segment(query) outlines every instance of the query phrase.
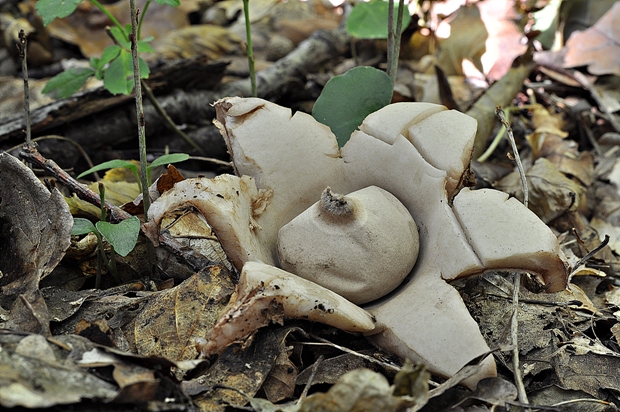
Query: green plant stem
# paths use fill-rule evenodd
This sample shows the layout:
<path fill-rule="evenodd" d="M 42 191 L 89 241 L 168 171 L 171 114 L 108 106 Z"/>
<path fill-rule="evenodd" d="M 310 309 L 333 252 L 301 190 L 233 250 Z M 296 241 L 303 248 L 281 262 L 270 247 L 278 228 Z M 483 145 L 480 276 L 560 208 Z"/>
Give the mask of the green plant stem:
<path fill-rule="evenodd" d="M 487 149 L 476 161 L 481 163 L 486 161 L 495 150 L 506 133 L 506 128 L 502 127 L 498 133 L 494 138 L 492 142 Z M 530 105 L 516 106 L 511 106 L 504 109 L 506 120 L 510 125 L 511 119 L 511 112 L 518 110 L 530 109 L 534 109 L 538 106 L 535 103 Z"/>
<path fill-rule="evenodd" d="M 151 0 L 147 0 L 147 1 L 142 11 L 141 10 L 140 18 L 137 31 L 137 38 L 139 41 L 142 37 L 141 36 L 142 23 L 143 25 L 144 18 L 149 7 L 151 3 Z"/>
<path fill-rule="evenodd" d="M 244 10 L 245 23 L 246 27 L 247 49 L 248 61 L 249 65 L 250 77 L 252 96 L 257 97 L 256 75 L 255 68 L 255 59 L 253 53 L 253 49 L 251 35 L 251 29 L 249 11 L 249 0 L 243 0 Z"/>
<path fill-rule="evenodd" d="M 111 245 L 110 244 L 111 250 L 110 257 L 107 261 L 107 265 L 109 272 L 114 279 L 119 285 L 120 283 L 120 279 L 118 275 L 117 267 L 116 262 L 116 254 L 113 246 Z"/>
<path fill-rule="evenodd" d="M 134 89 L 138 130 L 139 147 L 141 171 L 140 179 L 142 187 L 144 214 L 144 221 L 148 222 L 148 210 L 150 206 L 148 179 L 147 160 L 145 130 L 145 123 L 142 99 L 142 93 L 137 46 L 137 13 L 135 0 L 130 0 L 131 18 L 132 23 L 131 40 L 131 47 L 134 75 Z"/>
<path fill-rule="evenodd" d="M 153 93 L 151 89 L 146 82 L 142 79 L 141 81 L 145 94 L 154 107 L 158 113 L 165 121 L 165 123 L 168 127 L 171 130 L 179 136 L 189 144 L 201 154 L 201 155 L 206 156 L 206 154 L 204 150 L 186 134 L 181 130 L 178 127 L 170 117 L 165 110 L 160 104 L 156 97 Z"/>
<path fill-rule="evenodd" d="M 102 269 L 106 259 L 105 255 L 105 251 L 101 234 L 96 230 L 93 232 L 97 238 L 98 244 L 98 251 L 97 255 L 98 257 L 97 270 L 95 282 L 95 288 L 100 288 L 101 282 L 102 273 Z"/>
<path fill-rule="evenodd" d="M 388 26 L 387 49 L 387 67 L 386 72 L 392 80 L 393 66 L 393 58 L 395 38 L 394 25 L 394 0 L 388 0 Z"/>
<path fill-rule="evenodd" d="M 150 207 L 148 176 L 146 154 L 145 119 L 142 101 L 142 93 L 138 54 L 138 43 L 137 32 L 138 26 L 136 5 L 134 0 L 130 0 L 131 24 L 131 47 L 134 76 L 134 90 L 138 128 L 139 147 L 141 171 L 141 179 L 143 199 L 144 217 L 144 223 L 148 222 L 148 211 Z M 151 264 L 150 271 L 152 276 L 156 275 L 157 267 L 157 261 L 154 247 L 151 242 L 147 242 L 147 247 L 148 259 Z"/>
<path fill-rule="evenodd" d="M 101 182 L 99 182 L 98 185 L 99 193 L 101 201 L 101 207 L 100 205 L 101 213 L 101 221 L 107 221 L 107 216 L 105 206 L 105 185 Z"/>
<path fill-rule="evenodd" d="M 100 3 L 96 0 L 91 0 L 89 1 L 93 4 L 112 21 L 114 25 L 120 29 L 123 34 L 124 32 L 123 27 L 119 21 Z M 126 36 L 124 40 L 129 40 Z"/>
<path fill-rule="evenodd" d="M 404 0 L 399 0 L 397 12 L 396 25 L 394 21 L 394 0 L 389 0 L 388 8 L 388 39 L 387 62 L 387 69 L 386 71 L 391 80 L 393 85 L 395 84 L 398 65 L 399 54 L 403 15 L 405 9 Z"/>
<path fill-rule="evenodd" d="M 403 20 L 403 16 L 405 8 L 404 0 L 399 0 L 399 5 L 397 13 L 398 13 L 397 20 L 395 35 L 394 44 L 394 51 L 392 54 L 393 63 L 392 64 L 392 81 L 395 85 L 398 66 L 399 57 L 400 51 L 401 37 Z"/>

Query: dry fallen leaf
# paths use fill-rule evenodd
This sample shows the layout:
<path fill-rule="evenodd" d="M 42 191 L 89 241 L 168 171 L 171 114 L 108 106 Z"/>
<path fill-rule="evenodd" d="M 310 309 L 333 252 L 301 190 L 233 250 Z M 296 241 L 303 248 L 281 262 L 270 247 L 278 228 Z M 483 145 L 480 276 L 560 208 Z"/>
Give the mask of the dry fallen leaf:
<path fill-rule="evenodd" d="M 564 67 L 588 66 L 590 73 L 597 75 L 614 74 L 620 77 L 620 46 L 617 41 L 620 37 L 620 3 L 616 2 L 614 6 L 593 26 L 586 30 L 581 32 L 575 32 L 571 35 L 566 44 L 567 51 L 564 60 Z"/>
<path fill-rule="evenodd" d="M 113 44 L 111 39 L 106 32 L 105 27 L 114 25 L 97 7 L 88 2 L 82 2 L 74 13 L 64 19 L 56 19 L 47 26 L 49 31 L 52 36 L 63 40 L 69 43 L 78 45 L 82 53 L 88 58 L 100 56 L 105 48 Z M 171 7 L 165 4 L 152 3 L 149 7 L 147 17 L 144 21 L 141 34 L 143 39 L 149 36 L 158 37 L 175 29 L 189 25 L 188 13 L 198 9 L 197 0 L 184 0 L 179 7 Z M 129 1 L 125 0 L 104 6 L 123 26 L 130 23 Z M 146 0 L 137 0 L 135 6 L 144 11 Z"/>
<path fill-rule="evenodd" d="M 558 171 L 557 167 L 545 158 L 539 158 L 530 169 L 525 172 L 528 183 L 530 207 L 544 222 L 549 222 L 570 210 L 576 210 L 585 203 L 585 188 Z M 497 183 L 495 187 L 520 199 L 523 197 L 522 185 L 519 174 L 515 171 L 505 177 Z"/>
<path fill-rule="evenodd" d="M 0 285 L 2 289 L 0 300 L 5 308 L 11 308 L 9 315 L 4 320 L 3 328 L 49 334 L 49 317 L 46 304 L 39 291 L 39 281 L 49 275 L 63 257 L 70 244 L 70 238 L 73 221 L 67 205 L 59 191 L 55 188 L 50 192 L 27 166 L 14 157 L 5 152 L 0 154 L 0 245 L 2 251 L 0 255 Z"/>
<path fill-rule="evenodd" d="M 240 47 L 241 39 L 227 28 L 213 25 L 192 25 L 192 26 L 180 28 L 168 32 L 162 37 L 153 42 L 153 47 L 157 56 L 169 60 L 190 58 L 196 56 L 206 56 L 213 60 Z"/>
<path fill-rule="evenodd" d="M 463 74 L 462 64 L 465 59 L 470 60 L 479 71 L 483 72 L 481 58 L 485 51 L 485 42 L 488 36 L 487 30 L 484 24 L 480 18 L 480 11 L 476 4 L 461 7 L 456 13 L 454 19 L 450 21 L 451 33 L 450 37 L 439 42 L 439 53 L 437 57 L 437 63 L 447 76 Z"/>

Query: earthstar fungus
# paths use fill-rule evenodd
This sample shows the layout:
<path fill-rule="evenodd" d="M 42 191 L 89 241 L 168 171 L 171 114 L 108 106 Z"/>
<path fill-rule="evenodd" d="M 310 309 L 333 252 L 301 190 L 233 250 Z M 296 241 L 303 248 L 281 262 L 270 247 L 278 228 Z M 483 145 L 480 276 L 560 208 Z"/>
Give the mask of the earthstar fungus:
<path fill-rule="evenodd" d="M 419 248 L 419 238 L 415 222 L 405 207 L 390 193 L 375 186 L 371 186 L 345 195 L 333 193 L 329 187 L 323 191 L 319 200 L 280 229 L 278 235 L 278 254 L 280 265 L 283 269 L 319 284 L 338 293 L 353 303 L 364 304 L 384 296 L 396 288 L 410 272 L 416 261 Z"/>
<path fill-rule="evenodd" d="M 256 217 L 252 233 L 265 256 L 261 260 L 266 264 L 278 263 L 277 236 L 280 229 L 320 199 L 326 186 L 343 196 L 374 185 L 392 194 L 404 205 L 419 227 L 419 253 L 417 261 L 406 280 L 386 297 L 369 303 L 366 307 L 376 318 L 377 326 L 369 338 L 379 346 L 402 357 L 425 363 L 431 372 L 450 377 L 472 359 L 489 350 L 457 291 L 445 281 L 494 269 L 516 269 L 529 271 L 537 276 L 548 292 L 560 291 L 567 286 L 567 265 L 556 238 L 548 227 L 519 202 L 498 191 L 460 189 L 460 182 L 468 171 L 476 129 L 476 121 L 464 114 L 436 105 L 424 103 L 402 103 L 390 105 L 368 116 L 344 147 L 339 150 L 335 137 L 328 128 L 301 111 L 291 116 L 291 110 L 260 99 L 232 97 L 216 102 L 217 123 L 226 141 L 237 176 L 253 176 L 258 191 L 272 196 Z M 480 373 L 469 384 L 496 373 L 494 361 L 488 357 Z"/>

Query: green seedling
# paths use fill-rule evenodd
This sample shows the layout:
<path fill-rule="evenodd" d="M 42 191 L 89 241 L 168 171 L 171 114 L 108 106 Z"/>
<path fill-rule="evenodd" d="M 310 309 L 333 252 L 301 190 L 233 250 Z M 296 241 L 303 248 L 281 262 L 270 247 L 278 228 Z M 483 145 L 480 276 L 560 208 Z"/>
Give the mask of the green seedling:
<path fill-rule="evenodd" d="M 72 230 L 72 235 L 77 236 L 90 233 L 94 233 L 98 241 L 98 264 L 96 282 L 96 287 L 100 287 L 102 268 L 104 264 L 113 276 L 119 278 L 116 267 L 115 252 L 124 258 L 135 248 L 140 230 L 140 221 L 138 217 L 134 216 L 117 224 L 112 224 L 105 221 L 106 217 L 105 206 L 105 188 L 102 183 L 99 186 L 101 200 L 102 220 L 94 224 L 90 220 L 82 218 L 74 218 L 74 222 Z M 103 238 L 111 245 L 111 256 L 108 258 L 104 250 Z"/>
<path fill-rule="evenodd" d="M 96 0 L 88 0 L 105 14 L 115 24 L 109 31 L 116 43 L 105 49 L 99 58 L 94 57 L 90 59 L 89 67 L 70 69 L 52 78 L 43 89 L 43 93 L 49 94 L 55 92 L 58 98 L 66 98 L 78 91 L 91 76 L 104 81 L 104 87 L 113 94 L 130 94 L 134 87 L 130 37 L 131 31 L 131 25 L 122 26 L 115 17 Z M 75 11 L 81 0 L 39 0 L 36 5 L 36 9 L 46 26 L 56 18 L 67 17 Z M 137 43 L 139 52 L 154 52 L 149 43 L 153 38 L 151 37 L 140 39 L 140 30 L 138 30 L 138 39 Z M 143 59 L 139 57 L 140 71 L 140 78 L 148 78 L 149 72 L 148 66 Z M 181 4 L 179 0 L 154 0 L 159 4 L 165 4 L 175 7 Z M 152 0 L 148 0 L 140 17 L 139 27 L 141 28 L 144 16 Z"/>
<path fill-rule="evenodd" d="M 368 66 L 361 66 L 352 69 L 342 75 L 334 77 L 328 81 L 316 102 L 313 108 L 312 115 L 318 121 L 330 127 L 332 131 L 336 136 L 340 148 L 345 145 L 350 136 L 370 113 L 376 111 L 390 103 L 392 95 L 393 85 L 391 80 L 385 72 Z"/>
<path fill-rule="evenodd" d="M 118 168 L 127 168 L 134 174 L 141 190 L 142 190 L 140 177 L 138 171 L 137 166 L 133 163 L 123 160 L 113 160 L 104 162 L 89 169 L 77 176 L 78 179 L 83 177 L 91 173 L 103 170 Z M 188 159 L 190 155 L 183 153 L 177 153 L 171 154 L 164 155 L 154 160 L 147 168 L 148 182 L 149 187 L 152 181 L 151 170 L 156 167 L 163 165 L 181 162 Z"/>

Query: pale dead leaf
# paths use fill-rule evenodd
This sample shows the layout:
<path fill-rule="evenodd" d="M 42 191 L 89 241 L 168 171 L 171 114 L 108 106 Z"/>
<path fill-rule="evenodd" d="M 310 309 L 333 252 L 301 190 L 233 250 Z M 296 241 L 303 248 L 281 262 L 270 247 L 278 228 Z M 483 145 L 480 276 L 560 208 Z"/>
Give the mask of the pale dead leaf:
<path fill-rule="evenodd" d="M 575 32 L 571 35 L 566 44 L 567 52 L 564 59 L 564 67 L 568 68 L 587 65 L 589 72 L 596 75 L 613 74 L 620 76 L 620 3 L 616 3 L 595 25 L 584 31 L 580 32 Z"/>
<path fill-rule="evenodd" d="M 465 59 L 470 60 L 481 73 L 483 70 L 481 58 L 486 49 L 485 42 L 488 36 L 487 30 L 480 17 L 480 11 L 476 5 L 467 5 L 459 8 L 454 17 L 450 22 L 451 32 L 450 37 L 439 42 L 439 53 L 437 57 L 437 63 L 447 76 L 456 75 L 463 75 L 462 63 Z"/>
<path fill-rule="evenodd" d="M 171 31 L 153 43 L 156 54 L 162 58 L 171 60 L 176 59 L 183 59 L 198 56 L 207 56 L 213 60 L 239 47 L 241 41 L 239 37 L 226 28 L 213 25 L 195 25 Z"/>
<path fill-rule="evenodd" d="M 534 212 L 545 222 L 549 222 L 569 210 L 576 210 L 585 200 L 585 188 L 562 174 L 550 161 L 544 158 L 539 158 L 535 163 L 526 173 L 529 191 L 530 209 Z M 495 187 L 522 200 L 523 195 L 520 177 L 517 172 L 513 172 L 498 182 Z"/>

